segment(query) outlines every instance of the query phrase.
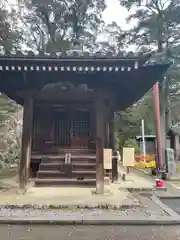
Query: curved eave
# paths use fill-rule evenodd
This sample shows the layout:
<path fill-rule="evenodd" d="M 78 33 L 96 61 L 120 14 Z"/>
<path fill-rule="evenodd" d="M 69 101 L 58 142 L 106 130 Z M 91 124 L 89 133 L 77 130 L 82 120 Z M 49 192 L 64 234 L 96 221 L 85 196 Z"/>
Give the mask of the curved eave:
<path fill-rule="evenodd" d="M 22 71 L 27 72 L 31 71 L 35 72 L 44 71 L 72 71 L 76 72 L 87 71 L 105 71 L 113 71 L 116 69 L 120 70 L 126 68 L 135 69 L 144 64 L 148 60 L 149 56 L 139 57 L 117 57 L 119 56 L 113 57 L 104 56 L 102 57 L 96 56 L 86 57 L 88 56 L 80 57 L 72 57 L 44 56 L 20 56 L 16 55 L 14 56 L 0 56 L 0 71 Z"/>
<path fill-rule="evenodd" d="M 164 75 L 168 68 L 169 68 L 170 64 L 160 64 L 156 65 L 150 65 L 144 66 L 130 73 L 128 79 L 127 77 L 125 82 L 124 80 L 124 84 L 121 84 L 119 80 L 119 87 L 116 91 L 117 101 L 117 109 L 119 105 L 120 110 L 125 109 L 133 104 L 143 97 L 153 86 L 156 82 L 162 82 L 163 80 Z"/>
<path fill-rule="evenodd" d="M 116 100 L 117 104 L 117 108 L 122 110 L 130 106 L 137 101 L 158 81 L 160 82 L 163 81 L 163 75 L 171 64 L 166 64 L 162 65 L 151 65 L 141 66 L 136 69 L 128 67 L 124 68 L 123 66 L 113 67 L 112 66 L 106 67 L 84 67 L 81 72 L 81 68 L 62 68 L 58 66 L 58 71 L 52 71 L 52 68 L 42 65 L 42 70 L 40 69 L 36 70 L 37 65 L 33 66 L 30 66 L 29 70 L 21 66 L 17 66 L 12 69 L 12 65 L 10 66 L 3 66 L 0 70 L 0 91 L 7 95 L 20 104 L 24 100 L 18 98 L 17 93 L 19 91 L 23 91 L 31 89 L 40 89 L 44 85 L 50 82 L 64 81 L 68 80 L 75 84 L 86 83 L 92 88 L 105 88 L 113 94 Z"/>

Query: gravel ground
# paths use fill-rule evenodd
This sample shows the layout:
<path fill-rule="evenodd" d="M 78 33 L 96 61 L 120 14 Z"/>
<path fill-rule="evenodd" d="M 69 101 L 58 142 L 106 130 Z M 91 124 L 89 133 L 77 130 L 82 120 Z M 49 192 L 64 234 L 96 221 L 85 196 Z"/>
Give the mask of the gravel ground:
<path fill-rule="evenodd" d="M 24 217 L 25 218 L 33 218 L 52 219 L 66 218 L 69 217 L 77 219 L 84 217 L 86 218 L 96 216 L 100 216 L 105 219 L 110 217 L 121 217 L 126 216 L 134 218 L 135 217 L 159 217 L 168 216 L 166 212 L 153 202 L 153 201 L 146 197 L 140 197 L 140 201 L 142 202 L 142 206 L 137 208 L 127 209 L 117 210 L 93 209 L 89 210 L 87 209 L 71 211 L 65 210 L 46 210 L 24 209 L 25 210 L 17 209 L 1 209 L 0 212 L 0 219 L 7 218 L 15 218 L 20 219 Z"/>
<path fill-rule="evenodd" d="M 159 227 L 153 226 L 139 226 L 141 227 L 135 226 L 46 226 L 20 226 L 0 225 L 1 239 L 6 240 L 50 240 L 48 239 L 57 240 L 93 240 L 116 240 L 120 239 L 127 240 L 149 240 L 153 239 L 164 240 L 180 240 L 180 230 L 179 226 L 168 227 L 158 226 Z"/>
<path fill-rule="evenodd" d="M 134 218 L 135 217 L 150 217 L 167 216 L 167 215 L 161 208 L 155 207 L 157 208 L 153 207 L 145 206 L 147 207 L 134 208 L 130 209 L 114 210 L 103 210 L 99 209 L 85 210 L 87 209 L 71 211 L 63 210 L 52 210 L 54 211 L 46 210 L 41 210 L 27 209 L 23 210 L 19 209 L 1 209 L 0 212 L 0 219 L 9 218 L 15 218 L 19 219 L 26 218 L 31 218 L 52 219 L 52 220 L 59 219 L 68 218 L 82 219 L 82 217 L 86 218 L 96 216 L 100 216 L 104 219 L 116 217 L 120 217 L 121 218 L 126 216 Z"/>
<path fill-rule="evenodd" d="M 32 218 L 51 219 L 53 220 L 68 217 L 74 217 L 75 219 L 85 217 L 92 216 L 101 216 L 104 218 L 116 216 L 117 217 L 129 216 L 134 217 L 140 217 L 161 216 L 165 216 L 165 214 L 163 215 L 155 215 L 148 210 L 146 210 L 143 208 L 132 208 L 134 209 L 121 210 L 123 211 L 118 210 L 114 211 L 110 210 L 100 210 L 100 209 L 77 211 L 50 211 L 30 210 L 9 210 L 5 209 L 0 211 L 0 219 L 6 218 L 14 218 L 18 219 L 25 218 Z"/>
<path fill-rule="evenodd" d="M 73 211 L 67 210 L 49 210 L 27 209 L 8 209 L 4 208 L 0 209 L 0 219 L 7 218 L 15 218 L 20 219 L 24 217 L 25 218 L 34 218 L 51 219 L 55 219 L 71 217 L 76 219 L 84 217 L 87 218 L 88 216 L 92 217 L 93 216 L 101 216 L 104 218 L 117 216 L 121 217 L 125 216 L 132 217 L 159 217 L 168 216 L 168 214 L 148 197 L 136 196 L 137 197 L 138 197 L 141 203 L 141 207 L 127 209 L 117 210 L 95 209 L 84 209 L 80 210 L 77 209 Z"/>

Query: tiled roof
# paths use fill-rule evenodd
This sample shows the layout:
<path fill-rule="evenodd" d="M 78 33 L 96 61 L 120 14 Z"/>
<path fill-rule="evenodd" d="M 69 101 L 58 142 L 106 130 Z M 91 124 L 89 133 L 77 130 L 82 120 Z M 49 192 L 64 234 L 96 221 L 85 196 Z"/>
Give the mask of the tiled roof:
<path fill-rule="evenodd" d="M 79 55 L 75 52 L 68 55 L 67 53 L 59 55 L 60 54 L 47 54 L 41 51 L 37 56 L 32 52 L 28 52 L 26 55 L 21 52 L 16 52 L 16 54 L 9 53 L 0 56 L 0 71 L 55 71 L 66 72 L 70 71 L 75 72 L 95 72 L 93 71 L 102 72 L 107 72 L 130 71 L 134 69 L 137 69 L 145 63 L 150 56 L 149 54 L 145 56 L 120 56 L 122 55 L 113 56 L 109 54 L 105 55 L 98 54 L 92 55 L 88 53 L 84 53 L 83 55 Z"/>
<path fill-rule="evenodd" d="M 30 51 L 23 52 L 21 51 L 18 51 L 14 52 L 6 52 L 3 54 L 0 53 L 0 58 L 4 57 L 21 58 L 35 58 L 54 59 L 82 59 L 80 58 L 89 59 L 113 59 L 128 60 L 133 59 L 131 60 L 138 59 L 143 59 L 145 62 L 149 57 L 150 59 L 151 54 L 143 54 L 145 55 L 139 54 L 134 54 L 133 52 L 121 53 L 115 55 L 110 52 L 103 54 L 101 52 L 91 53 L 87 52 L 71 51 L 61 52 L 63 53 L 57 52 L 53 53 L 49 53 L 42 51 L 40 51 L 37 53 Z"/>

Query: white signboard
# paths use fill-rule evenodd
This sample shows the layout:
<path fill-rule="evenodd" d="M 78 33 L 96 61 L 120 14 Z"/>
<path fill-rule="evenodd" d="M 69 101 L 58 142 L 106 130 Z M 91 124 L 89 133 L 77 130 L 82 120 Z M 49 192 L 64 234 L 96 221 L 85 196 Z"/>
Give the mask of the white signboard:
<path fill-rule="evenodd" d="M 135 164 L 135 159 L 134 148 L 130 148 L 124 147 L 123 150 L 123 166 L 126 167 L 133 167 Z"/>
<path fill-rule="evenodd" d="M 104 169 L 106 169 L 111 170 L 112 168 L 112 149 L 104 149 Z"/>
<path fill-rule="evenodd" d="M 168 167 L 168 172 L 171 174 L 175 174 L 176 172 L 176 165 L 174 155 L 174 150 L 170 148 L 166 148 L 167 159 Z"/>

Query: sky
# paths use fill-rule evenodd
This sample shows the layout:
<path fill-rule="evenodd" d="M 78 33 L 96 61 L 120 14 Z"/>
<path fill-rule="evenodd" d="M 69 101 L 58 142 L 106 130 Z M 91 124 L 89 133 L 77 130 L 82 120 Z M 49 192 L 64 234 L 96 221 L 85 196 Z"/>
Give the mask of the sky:
<path fill-rule="evenodd" d="M 118 0 L 106 0 L 107 7 L 105 11 L 103 13 L 103 17 L 106 24 L 110 23 L 114 21 L 118 24 L 124 29 L 126 29 L 130 27 L 129 24 L 126 23 L 126 18 L 128 15 L 128 11 L 120 5 Z"/>
<path fill-rule="evenodd" d="M 107 9 L 104 11 L 103 16 L 105 22 L 108 23 L 112 23 L 110 22 L 114 21 L 120 25 L 122 29 L 128 29 L 132 27 L 134 25 L 133 22 L 132 22 L 128 24 L 126 22 L 126 17 L 128 16 L 128 12 L 124 7 L 120 6 L 119 1 L 120 0 L 105 0 L 105 1 L 107 5 Z M 165 8 L 170 4 L 170 0 L 161 0 Z M 142 3 L 146 3 L 150 0 L 142 0 Z"/>

